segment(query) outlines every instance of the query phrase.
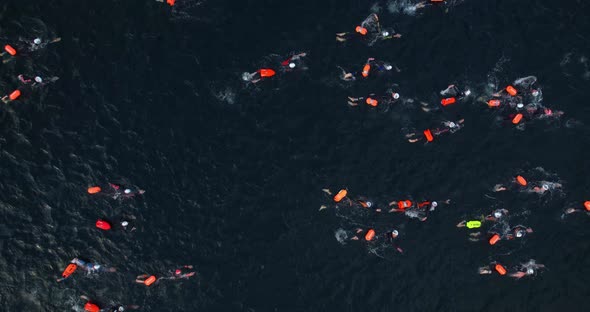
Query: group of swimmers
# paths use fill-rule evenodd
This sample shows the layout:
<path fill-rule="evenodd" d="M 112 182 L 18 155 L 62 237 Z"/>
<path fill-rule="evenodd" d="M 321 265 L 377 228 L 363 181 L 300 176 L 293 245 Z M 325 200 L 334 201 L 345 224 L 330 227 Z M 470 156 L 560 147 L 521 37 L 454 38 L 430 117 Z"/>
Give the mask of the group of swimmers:
<path fill-rule="evenodd" d="M 149 287 L 157 284 L 163 280 L 181 280 L 190 278 L 196 274 L 192 265 L 184 265 L 177 268 L 164 272 L 156 274 L 141 274 L 136 277 L 135 282 Z M 78 270 L 83 271 L 85 275 L 93 275 L 108 272 L 116 272 L 115 268 L 107 266 L 97 263 L 80 259 L 76 257 L 70 261 L 57 282 L 61 282 L 69 278 Z M 104 195 L 116 200 L 130 199 L 145 193 L 142 189 L 130 187 L 126 187 L 122 185 L 113 183 L 108 183 L 108 188 L 104 189 L 99 186 L 90 186 L 87 191 L 89 195 Z M 91 312 L 108 311 L 122 311 L 134 309 L 139 309 L 137 305 L 118 305 L 105 309 L 101 308 L 97 303 L 84 296 L 82 298 L 86 300 L 84 307 L 85 311 Z M 121 229 L 131 232 L 137 229 L 131 224 L 132 218 L 124 218 L 118 223 Z M 96 228 L 107 231 L 112 228 L 112 222 L 103 219 L 99 219 L 96 223 Z"/>
<path fill-rule="evenodd" d="M 23 38 L 19 37 L 19 38 L 6 41 L 0 54 L 3 65 L 23 58 L 27 59 L 37 53 L 44 48 L 51 44 L 62 41 L 60 37 L 50 39 L 38 37 L 34 38 Z M 45 75 L 39 72 L 28 74 L 20 74 L 15 77 L 14 76 L 15 84 L 20 86 L 15 88 L 9 93 L 1 97 L 2 102 L 6 104 L 19 99 L 23 92 L 28 92 L 34 89 L 57 81 L 60 77 L 54 76 L 45 77 Z"/>

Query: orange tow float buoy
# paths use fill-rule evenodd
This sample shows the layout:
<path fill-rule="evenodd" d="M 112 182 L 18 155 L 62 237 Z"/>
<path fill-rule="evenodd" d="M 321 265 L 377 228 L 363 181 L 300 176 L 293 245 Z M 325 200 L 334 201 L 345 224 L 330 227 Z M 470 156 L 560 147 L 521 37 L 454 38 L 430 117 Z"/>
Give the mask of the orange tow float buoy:
<path fill-rule="evenodd" d="M 171 6 L 173 6 L 175 4 L 175 0 L 168 0 L 165 2 Z"/>
<path fill-rule="evenodd" d="M 151 276 L 144 281 L 144 283 L 146 286 L 150 286 L 151 285 L 156 281 L 156 277 L 153 275 Z"/>
<path fill-rule="evenodd" d="M 525 178 L 519 175 L 516 178 L 516 180 L 520 185 L 525 186 L 527 185 L 527 182 Z"/>
<path fill-rule="evenodd" d="M 100 192 L 101 190 L 102 189 L 98 186 L 92 186 L 94 187 L 89 187 L 87 191 L 90 194 L 95 194 Z"/>
<path fill-rule="evenodd" d="M 449 104 L 454 104 L 456 101 L 455 97 L 451 97 L 449 98 L 445 98 L 441 100 L 441 104 L 444 106 L 451 105 Z"/>
<path fill-rule="evenodd" d="M 500 242 L 500 236 L 497 234 L 495 234 L 490 238 L 489 243 L 491 245 L 495 245 L 499 240 Z"/>
<path fill-rule="evenodd" d="M 519 113 L 517 115 L 516 114 L 512 120 L 512 123 L 516 125 L 517 124 L 522 120 L 523 116 L 523 114 Z"/>
<path fill-rule="evenodd" d="M 398 208 L 403 210 L 412 206 L 412 202 L 410 200 L 406 200 L 404 201 L 398 201 Z"/>
<path fill-rule="evenodd" d="M 364 65 L 362 72 L 362 76 L 366 78 L 367 77 L 369 76 L 370 67 L 370 63 L 369 65 L 368 63 Z"/>
<path fill-rule="evenodd" d="M 275 75 L 276 74 L 274 70 L 272 69 L 261 69 L 258 71 L 261 77 L 264 78 L 271 77 Z"/>
<path fill-rule="evenodd" d="M 585 201 L 584 204 L 585 209 L 588 211 L 590 211 L 590 201 Z"/>
<path fill-rule="evenodd" d="M 430 129 L 425 129 L 427 130 L 423 130 L 425 131 L 423 132 L 428 142 L 432 142 L 434 138 L 432 134 Z"/>
<path fill-rule="evenodd" d="M 342 189 L 334 196 L 333 200 L 336 202 L 340 202 L 347 194 L 347 190 L 346 189 Z"/>
<path fill-rule="evenodd" d="M 496 107 L 500 106 L 500 101 L 497 99 L 492 99 L 487 102 L 487 103 L 489 107 Z"/>
<path fill-rule="evenodd" d="M 500 264 L 496 264 L 495 266 L 495 270 L 501 275 L 505 275 L 507 272 L 507 271 L 504 266 L 503 266 Z"/>
<path fill-rule="evenodd" d="M 365 236 L 365 240 L 367 241 L 371 241 L 375 236 L 375 231 L 373 229 L 369 229 Z"/>
<path fill-rule="evenodd" d="M 14 100 L 18 98 L 21 94 L 20 90 L 16 89 L 18 90 L 15 90 L 9 95 L 9 99 L 12 100 Z"/>
<path fill-rule="evenodd" d="M 100 308 L 95 304 L 88 302 L 84 305 L 84 310 L 88 312 L 100 312 Z"/>
<path fill-rule="evenodd" d="M 15 49 L 10 45 L 6 44 L 8 45 L 5 45 L 4 50 L 12 56 L 15 56 L 17 53 Z"/>
<path fill-rule="evenodd" d="M 62 273 L 62 277 L 64 278 L 68 278 L 71 274 L 75 272 L 77 268 L 77 265 L 73 263 L 70 263 Z"/>
<path fill-rule="evenodd" d="M 365 35 L 366 35 L 368 31 L 367 30 L 366 28 L 360 26 L 356 26 L 355 31 L 360 34 L 364 36 Z"/>
<path fill-rule="evenodd" d="M 369 98 L 366 99 L 366 103 L 371 106 L 376 107 L 378 105 L 378 101 L 369 97 Z"/>
<path fill-rule="evenodd" d="M 110 223 L 104 220 L 98 219 L 100 220 L 97 220 L 95 225 L 96 225 L 97 228 L 101 229 L 106 231 L 111 229 L 111 227 Z"/>
<path fill-rule="evenodd" d="M 512 96 L 514 96 L 517 94 L 517 90 L 513 87 L 514 86 L 508 85 L 505 90 Z"/>

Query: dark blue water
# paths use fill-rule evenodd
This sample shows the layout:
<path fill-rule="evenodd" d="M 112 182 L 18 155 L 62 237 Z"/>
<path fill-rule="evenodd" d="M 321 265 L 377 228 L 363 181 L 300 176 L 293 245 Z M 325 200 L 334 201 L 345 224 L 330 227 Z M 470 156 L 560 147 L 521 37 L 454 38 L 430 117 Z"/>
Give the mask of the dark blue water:
<path fill-rule="evenodd" d="M 379 2 L 381 24 L 393 26 L 403 38 L 370 46 L 335 43 L 334 33 L 351 30 L 371 12 L 371 1 L 204 1 L 178 1 L 174 9 L 153 1 L 77 1 L 26 2 L 8 1 L 0 6 L 0 35 L 3 45 L 19 37 L 60 36 L 62 41 L 32 55 L 23 56 L 0 67 L 0 91 L 7 93 L 18 86 L 18 73 L 57 75 L 61 80 L 44 88 L 24 91 L 22 99 L 1 107 L 0 211 L 1 277 L 0 305 L 3 311 L 82 311 L 82 294 L 105 306 L 117 303 L 141 305 L 141 311 L 527 311 L 586 310 L 589 270 L 588 216 L 581 214 L 561 220 L 563 209 L 588 199 L 589 115 L 586 92 L 589 81 L 588 3 L 581 1 L 458 1 L 444 7 L 430 7 L 414 15 L 394 12 L 401 2 Z M 488 82 L 502 86 L 528 74 L 538 76 L 545 105 L 566 112 L 557 123 L 533 122 L 522 131 L 496 122 L 495 115 L 474 99 L 486 95 Z M 452 198 L 450 207 L 438 209 L 423 223 L 397 215 L 357 212 L 339 215 L 321 189 L 347 188 L 353 196 L 365 195 L 381 205 L 398 198 Z M 466 231 L 454 227 L 459 220 L 487 213 L 494 207 L 504 207 L 536 231 L 525 242 L 493 248 L 484 243 L 468 243 Z M 469 101 L 427 115 L 410 103 L 382 112 L 347 107 L 346 97 L 383 92 L 390 83 L 397 83 L 402 97 L 437 104 L 439 91 L 452 82 L 471 87 L 474 95 Z M 241 73 L 265 66 L 265 55 L 306 51 L 309 70 L 248 87 L 241 81 Z M 519 193 L 491 194 L 490 188 L 521 172 L 531 172 L 540 166 L 564 183 L 563 193 L 540 196 Z M 403 256 L 384 246 L 369 246 L 364 242 L 341 243 L 334 237 L 337 230 L 353 231 L 355 227 L 400 228 Z M 369 56 L 394 62 L 402 71 L 387 79 L 364 81 L 350 85 L 339 81 L 337 66 L 359 69 Z M 428 127 L 444 119 L 465 118 L 465 129 L 427 145 L 406 143 L 401 129 Z M 477 274 L 477 268 L 496 259 L 511 267 L 532 258 L 548 267 L 536 277 L 520 280 Z M 69 260 L 78 255 L 118 269 L 117 273 L 87 277 L 79 274 L 61 284 L 54 282 Z M 183 282 L 165 281 L 149 289 L 132 281 L 141 273 L 161 274 L 182 264 L 194 264 L 199 276 Z M 86 194 L 86 187 L 111 181 L 146 189 L 143 197 L 124 201 Z M 93 226 L 96 218 L 116 219 L 122 215 L 135 215 L 138 229 L 132 233 L 100 231 Z M 322 203 L 331 207 L 318 212 Z"/>

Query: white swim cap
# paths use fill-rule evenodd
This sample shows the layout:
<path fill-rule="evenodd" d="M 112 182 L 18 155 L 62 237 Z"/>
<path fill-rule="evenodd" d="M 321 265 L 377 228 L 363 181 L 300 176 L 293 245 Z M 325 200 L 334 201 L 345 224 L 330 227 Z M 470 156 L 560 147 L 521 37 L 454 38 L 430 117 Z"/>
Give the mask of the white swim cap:
<path fill-rule="evenodd" d="M 533 96 L 538 96 L 539 95 L 539 91 L 537 90 L 533 90 L 532 93 Z"/>
<path fill-rule="evenodd" d="M 100 269 L 101 266 L 99 264 L 95 264 L 93 267 L 93 269 L 97 270 Z"/>
<path fill-rule="evenodd" d="M 296 64 L 292 62 L 291 62 L 288 64 L 289 68 L 295 68 L 296 66 Z"/>
<path fill-rule="evenodd" d="M 35 38 L 33 41 L 33 43 L 38 45 L 41 44 L 41 39 L 39 38 Z"/>
<path fill-rule="evenodd" d="M 386 70 L 391 70 L 392 69 L 392 65 L 388 64 L 386 64 L 385 67 Z"/>
<path fill-rule="evenodd" d="M 368 207 L 372 207 L 372 202 L 368 201 L 366 202 L 367 206 Z"/>
<path fill-rule="evenodd" d="M 396 236 L 400 234 L 399 233 L 397 230 L 393 230 L 392 233 L 392 234 Z"/>
<path fill-rule="evenodd" d="M 527 272 L 525 272 L 529 275 L 535 274 L 534 273 L 534 269 L 532 268 L 527 268 Z"/>
<path fill-rule="evenodd" d="M 496 218 L 500 218 L 502 217 L 502 213 L 499 211 L 495 211 L 494 213 L 494 217 Z"/>
<path fill-rule="evenodd" d="M 242 75 L 242 79 L 245 81 L 250 81 L 252 77 L 252 75 L 250 73 L 246 72 L 245 71 Z"/>
<path fill-rule="evenodd" d="M 547 184 L 543 184 L 542 187 L 544 190 L 548 190 L 549 188 L 549 186 Z"/>
<path fill-rule="evenodd" d="M 522 103 L 518 103 L 517 106 L 517 108 L 523 108 L 524 106 L 524 104 Z"/>
<path fill-rule="evenodd" d="M 128 221 L 123 221 L 122 220 L 121 225 L 125 227 L 128 226 L 129 222 L 128 224 Z"/>
<path fill-rule="evenodd" d="M 431 205 L 433 206 L 431 207 L 437 207 L 437 205 L 438 205 L 436 201 L 433 201 Z"/>
<path fill-rule="evenodd" d="M 519 231 L 516 232 L 516 236 L 517 238 L 521 238 L 523 236 L 523 232 L 519 230 Z"/>
<path fill-rule="evenodd" d="M 124 193 L 127 194 L 131 193 L 131 190 L 130 189 L 126 189 L 125 188 Z"/>
<path fill-rule="evenodd" d="M 33 79 L 38 83 L 42 83 L 43 81 L 41 77 L 39 76 L 37 76 Z"/>
<path fill-rule="evenodd" d="M 395 99 L 399 99 L 400 97 L 399 93 L 393 93 L 393 98 Z"/>
<path fill-rule="evenodd" d="M 384 31 L 383 30 L 382 35 L 385 37 L 389 36 L 389 32 L 388 31 Z"/>
<path fill-rule="evenodd" d="M 450 128 L 455 128 L 457 126 L 454 122 L 450 122 L 449 125 Z"/>
<path fill-rule="evenodd" d="M 464 91 L 464 94 L 467 96 L 471 94 L 471 91 L 468 89 Z"/>

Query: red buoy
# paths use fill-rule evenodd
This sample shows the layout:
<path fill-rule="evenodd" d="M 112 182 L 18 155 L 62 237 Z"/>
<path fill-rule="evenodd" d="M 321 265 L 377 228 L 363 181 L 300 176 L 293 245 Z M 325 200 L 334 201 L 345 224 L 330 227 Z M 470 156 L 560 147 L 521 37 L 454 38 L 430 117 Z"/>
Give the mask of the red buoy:
<path fill-rule="evenodd" d="M 16 51 L 13 47 L 7 44 L 4 48 L 6 52 L 7 52 L 11 55 L 13 56 L 16 55 L 17 52 Z"/>
<path fill-rule="evenodd" d="M 21 94 L 21 92 L 17 89 L 18 90 L 14 90 L 9 96 L 10 101 L 11 100 L 14 100 L 18 98 Z"/>
<path fill-rule="evenodd" d="M 90 302 L 87 302 L 84 306 L 84 310 L 88 312 L 100 312 L 100 308 L 97 305 Z"/>
<path fill-rule="evenodd" d="M 111 229 L 111 225 L 106 221 L 100 219 L 96 221 L 96 227 L 103 230 L 109 230 Z"/>

